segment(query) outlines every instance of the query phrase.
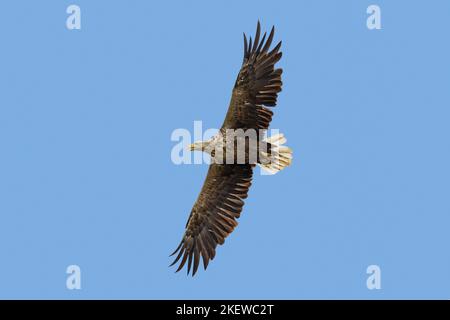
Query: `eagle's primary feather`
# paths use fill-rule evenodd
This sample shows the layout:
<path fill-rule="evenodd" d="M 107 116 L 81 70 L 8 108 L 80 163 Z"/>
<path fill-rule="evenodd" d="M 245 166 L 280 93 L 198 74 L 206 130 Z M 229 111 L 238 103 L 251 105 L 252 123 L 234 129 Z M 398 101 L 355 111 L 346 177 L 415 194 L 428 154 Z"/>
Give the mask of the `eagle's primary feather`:
<path fill-rule="evenodd" d="M 236 220 L 240 215 L 251 184 L 254 164 L 219 164 L 211 163 L 203 187 L 191 211 L 182 240 L 172 255 L 176 255 L 173 265 L 180 261 L 177 271 L 181 270 L 187 263 L 187 274 L 192 270 L 192 276 L 196 273 L 202 258 L 205 270 L 210 262 L 215 256 L 217 245 L 224 243 L 225 239 L 234 229 L 238 224 Z M 243 62 L 234 86 L 230 103 L 221 131 L 228 129 L 246 129 L 266 130 L 269 126 L 273 113 L 268 107 L 272 107 L 276 105 L 278 93 L 281 91 L 282 83 L 281 79 L 282 69 L 276 69 L 275 65 L 280 59 L 282 54 L 280 51 L 281 41 L 269 52 L 274 36 L 274 27 L 271 31 L 266 41 L 266 33 L 261 37 L 260 23 L 258 21 L 254 42 L 251 37 L 249 43 L 244 33 L 244 55 Z"/>

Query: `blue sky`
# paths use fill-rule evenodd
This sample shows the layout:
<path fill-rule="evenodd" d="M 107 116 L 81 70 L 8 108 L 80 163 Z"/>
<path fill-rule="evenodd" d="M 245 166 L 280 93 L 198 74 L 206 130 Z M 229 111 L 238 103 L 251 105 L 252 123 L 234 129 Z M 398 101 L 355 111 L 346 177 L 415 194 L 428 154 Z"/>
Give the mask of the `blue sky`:
<path fill-rule="evenodd" d="M 326 298 L 388 299 L 393 298 L 450 298 L 450 262 L 449 245 L 450 131 L 450 46 L 448 40 L 450 1 L 423 1 L 267 1 L 20 1 L 4 2 L 0 15 L 0 298 L 168 298 Z M 253 33 L 259 18 L 264 29 L 276 26 L 276 40 L 283 40 L 284 87 L 271 125 L 285 133 L 296 157 L 292 166 L 274 176 L 256 176 L 239 224 L 208 268 L 192 278 L 168 268 L 168 255 L 180 241 L 189 212 L 201 188 L 207 165 L 173 165 L 169 154 L 175 143 L 169 139 L 174 128 L 193 129 L 193 120 L 202 120 L 205 127 L 217 128 L 223 121 L 233 84 L 242 60 L 242 32 Z M 81 6 L 82 30 L 66 29 L 66 9 L 71 3 Z M 382 30 L 366 29 L 366 8 L 372 3 L 381 7 Z M 66 267 L 73 264 L 81 266 L 82 290 L 66 289 Z M 381 267 L 381 290 L 366 289 L 366 268 L 374 264 Z"/>

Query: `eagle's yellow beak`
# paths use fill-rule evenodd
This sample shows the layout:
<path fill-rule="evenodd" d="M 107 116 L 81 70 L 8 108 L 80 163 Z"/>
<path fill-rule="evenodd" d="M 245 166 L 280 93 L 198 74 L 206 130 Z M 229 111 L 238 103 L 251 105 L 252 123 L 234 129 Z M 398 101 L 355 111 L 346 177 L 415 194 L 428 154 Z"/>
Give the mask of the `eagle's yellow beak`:
<path fill-rule="evenodd" d="M 195 141 L 195 142 L 189 145 L 188 147 L 190 151 L 202 151 L 203 149 L 203 141 Z"/>

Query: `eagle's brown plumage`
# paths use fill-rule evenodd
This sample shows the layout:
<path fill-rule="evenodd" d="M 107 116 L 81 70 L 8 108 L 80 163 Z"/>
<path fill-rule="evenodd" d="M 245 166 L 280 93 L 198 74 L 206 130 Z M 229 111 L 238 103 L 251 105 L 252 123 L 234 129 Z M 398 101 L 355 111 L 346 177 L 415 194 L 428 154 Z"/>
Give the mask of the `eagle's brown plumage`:
<path fill-rule="evenodd" d="M 238 224 L 236 220 L 240 215 L 251 183 L 254 164 L 211 164 L 202 189 L 188 219 L 185 232 L 179 245 L 172 255 L 178 254 L 172 264 L 173 265 L 180 261 L 177 271 L 181 270 L 187 263 L 187 274 L 192 270 L 192 275 L 196 274 L 201 257 L 205 270 L 210 260 L 215 257 L 217 244 L 223 244 L 225 239 L 234 229 Z M 279 50 L 281 46 L 281 41 L 269 52 L 274 34 L 273 27 L 266 41 L 266 33 L 261 37 L 260 23 L 258 22 L 254 42 L 251 37 L 248 43 L 244 33 L 244 57 L 242 66 L 234 86 L 228 111 L 222 126 L 221 131 L 228 129 L 252 129 L 263 130 L 267 129 L 271 121 L 273 113 L 266 107 L 275 107 L 278 94 L 281 90 L 282 83 L 281 79 L 282 69 L 275 69 L 275 63 L 279 61 L 282 54 Z"/>
<path fill-rule="evenodd" d="M 252 44 L 252 37 L 247 45 L 247 39 L 244 33 L 244 60 L 233 89 L 230 105 L 221 129 L 236 129 L 240 128 L 244 129 L 267 129 L 272 118 L 273 112 L 264 106 L 274 107 L 276 104 L 278 94 L 281 90 L 282 83 L 281 79 L 282 69 L 275 69 L 275 63 L 279 61 L 282 55 L 279 51 L 281 44 L 281 40 L 269 53 L 269 49 L 273 39 L 274 33 L 274 26 L 272 29 L 266 42 L 266 32 L 260 40 L 260 25 L 258 21 L 254 44 Z"/>

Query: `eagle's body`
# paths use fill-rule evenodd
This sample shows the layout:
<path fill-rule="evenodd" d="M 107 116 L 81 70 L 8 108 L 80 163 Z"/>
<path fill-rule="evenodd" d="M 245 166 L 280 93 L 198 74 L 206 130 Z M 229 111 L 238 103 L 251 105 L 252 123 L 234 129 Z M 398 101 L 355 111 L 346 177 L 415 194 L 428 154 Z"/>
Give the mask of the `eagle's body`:
<path fill-rule="evenodd" d="M 291 163 L 292 151 L 283 144 L 287 141 L 282 134 L 277 135 L 264 139 L 264 133 L 268 128 L 274 113 L 266 107 L 274 107 L 282 85 L 281 77 L 282 69 L 275 69 L 275 64 L 281 57 L 281 41 L 269 52 L 275 30 L 273 27 L 266 41 L 266 33 L 260 40 L 260 26 L 259 21 L 253 45 L 251 37 L 248 43 L 244 33 L 244 60 L 233 90 L 229 108 L 222 126 L 218 134 L 209 140 L 196 142 L 191 145 L 191 150 L 207 151 L 211 156 L 211 162 L 205 182 L 189 217 L 183 239 L 173 254 L 179 253 L 172 265 L 181 260 L 177 272 L 187 263 L 188 274 L 192 266 L 194 275 L 198 268 L 201 256 L 205 269 L 215 255 L 217 244 L 223 244 L 225 239 L 237 225 L 237 219 L 240 215 L 251 184 L 254 166 L 259 165 L 270 173 L 276 173 Z"/>

